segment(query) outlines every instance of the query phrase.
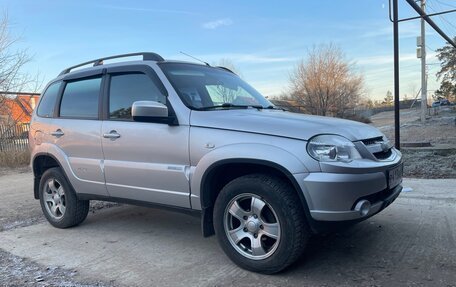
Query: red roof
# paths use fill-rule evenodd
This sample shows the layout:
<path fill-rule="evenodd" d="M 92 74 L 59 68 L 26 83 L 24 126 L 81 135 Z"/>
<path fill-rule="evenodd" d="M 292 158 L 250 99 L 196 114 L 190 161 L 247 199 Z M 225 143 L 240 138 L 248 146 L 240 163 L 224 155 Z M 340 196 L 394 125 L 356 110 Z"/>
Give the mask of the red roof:
<path fill-rule="evenodd" d="M 1 103 L 0 112 L 0 116 L 6 116 L 11 117 L 12 120 L 19 124 L 24 123 L 29 123 L 31 119 L 31 115 L 39 99 L 39 95 L 34 95 L 20 94 L 13 98 L 4 98 Z"/>

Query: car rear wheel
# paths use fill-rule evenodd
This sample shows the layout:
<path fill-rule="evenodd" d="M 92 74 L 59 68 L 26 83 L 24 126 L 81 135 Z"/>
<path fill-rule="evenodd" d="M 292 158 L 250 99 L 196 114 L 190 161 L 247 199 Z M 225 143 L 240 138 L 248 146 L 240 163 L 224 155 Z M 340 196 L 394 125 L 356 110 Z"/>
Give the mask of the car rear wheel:
<path fill-rule="evenodd" d="M 39 193 L 42 210 L 46 218 L 54 227 L 61 228 L 68 228 L 79 224 L 84 221 L 88 214 L 89 210 L 89 201 L 83 200 L 78 200 L 74 191 L 59 168 L 52 168 L 45 171 L 41 178 Z"/>
<path fill-rule="evenodd" d="M 218 240 L 221 246 L 230 259 L 242 268 L 252 271 L 270 274 L 279 272 L 294 262 L 302 254 L 309 234 L 300 200 L 291 186 L 286 182 L 279 178 L 261 174 L 254 174 L 240 177 L 227 184 L 222 190 L 216 200 L 214 211 L 214 225 Z"/>

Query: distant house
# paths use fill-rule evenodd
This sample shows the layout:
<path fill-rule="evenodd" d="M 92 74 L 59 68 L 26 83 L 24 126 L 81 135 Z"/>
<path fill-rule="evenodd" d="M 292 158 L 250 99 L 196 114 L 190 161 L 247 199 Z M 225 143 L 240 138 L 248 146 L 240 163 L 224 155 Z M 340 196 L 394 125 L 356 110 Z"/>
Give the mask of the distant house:
<path fill-rule="evenodd" d="M 30 93 L 9 93 L 0 99 L 0 121 L 12 121 L 19 125 L 26 124 L 30 123 L 32 113 L 38 102 L 40 94 Z"/>

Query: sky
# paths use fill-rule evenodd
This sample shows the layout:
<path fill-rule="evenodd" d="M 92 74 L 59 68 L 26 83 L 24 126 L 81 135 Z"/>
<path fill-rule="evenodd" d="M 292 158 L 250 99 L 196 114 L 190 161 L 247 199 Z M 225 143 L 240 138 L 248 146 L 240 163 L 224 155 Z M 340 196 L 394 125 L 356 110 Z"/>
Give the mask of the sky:
<path fill-rule="evenodd" d="M 20 37 L 17 48 L 26 48 L 34 59 L 24 67 L 25 71 L 34 74 L 38 73 L 45 83 L 54 78 L 66 67 L 103 56 L 140 51 L 154 51 L 168 59 L 194 61 L 179 52 L 185 52 L 210 63 L 215 63 L 223 59 L 229 59 L 240 71 L 244 79 L 266 96 L 273 98 L 289 91 L 289 77 L 299 61 L 305 58 L 308 51 L 315 46 L 331 43 L 338 45 L 344 52 L 346 59 L 353 64 L 353 69 L 364 76 L 367 96 L 375 100 L 382 100 L 388 90 L 393 90 L 393 57 L 392 24 L 388 18 L 388 0 L 343 0 L 259 1 L 255 0 L 205 1 L 168 1 L 132 0 L 128 1 L 88 0 L 68 1 L 0 0 L 0 10 L 8 14 L 12 35 Z M 416 38 L 420 33 L 420 20 L 400 23 L 401 96 L 413 97 L 420 89 L 420 60 L 416 58 Z M 440 69 L 434 50 L 445 45 L 445 41 L 429 27 L 427 27 L 427 42 L 429 85 L 429 94 L 439 87 L 435 74 Z M 451 37 L 456 37 L 456 13 L 433 19 Z M 432 12 L 456 8 L 456 0 L 427 0 L 428 10 Z M 410 17 L 416 15 L 404 0 L 400 0 L 400 17 Z"/>

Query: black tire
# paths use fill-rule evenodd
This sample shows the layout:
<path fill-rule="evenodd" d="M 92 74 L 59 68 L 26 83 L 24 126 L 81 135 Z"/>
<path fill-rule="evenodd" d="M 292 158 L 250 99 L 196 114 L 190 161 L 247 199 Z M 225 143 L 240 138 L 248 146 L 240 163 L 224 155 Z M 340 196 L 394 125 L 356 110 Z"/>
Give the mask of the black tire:
<path fill-rule="evenodd" d="M 273 176 L 262 174 L 252 174 L 237 178 L 229 183 L 222 189 L 215 202 L 213 219 L 215 231 L 220 245 L 229 258 L 239 266 L 247 270 L 267 274 L 271 274 L 276 273 L 284 269 L 296 261 L 304 251 L 307 242 L 310 234 L 305 215 L 298 196 L 292 186 L 282 179 Z M 277 241 L 277 246 L 267 258 L 261 259 L 251 259 L 244 255 L 233 246 L 226 231 L 225 218 L 230 216 L 225 213 L 232 204 L 235 199 L 246 194 L 252 194 L 265 202 L 275 212 L 280 228 L 280 240 Z M 256 238 L 260 235 L 254 234 Z M 240 221 L 240 225 L 244 224 Z M 263 238 L 260 238 L 262 243 Z"/>
<path fill-rule="evenodd" d="M 41 207 L 44 214 L 49 223 L 55 227 L 60 228 L 66 228 L 78 225 L 86 219 L 89 211 L 89 200 L 78 200 L 72 187 L 67 180 L 60 168 L 50 168 L 44 172 L 40 180 L 39 193 Z M 63 188 L 64 193 L 61 200 L 64 203 L 65 209 L 63 213 L 61 211 L 59 217 L 53 215 L 50 206 L 56 204 L 45 200 L 46 194 L 52 195 L 48 183 L 54 179 L 54 190 L 56 186 Z M 56 213 L 59 213 L 58 209 Z"/>

